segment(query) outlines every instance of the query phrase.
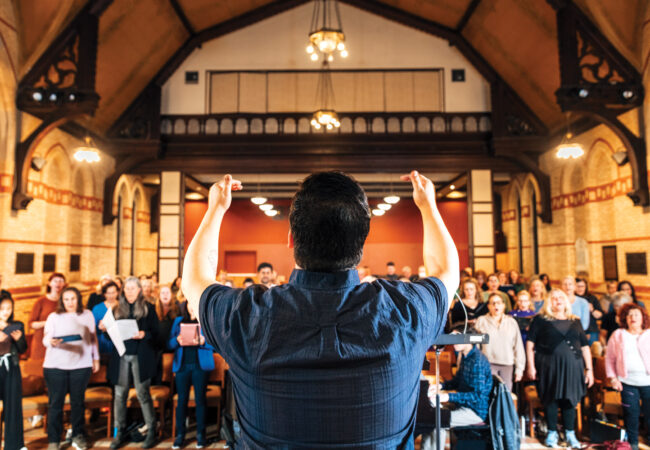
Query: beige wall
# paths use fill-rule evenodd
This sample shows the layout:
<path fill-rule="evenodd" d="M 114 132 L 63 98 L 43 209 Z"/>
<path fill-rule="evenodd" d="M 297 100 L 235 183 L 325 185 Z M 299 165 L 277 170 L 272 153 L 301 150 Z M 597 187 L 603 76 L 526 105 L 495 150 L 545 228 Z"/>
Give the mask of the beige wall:
<path fill-rule="evenodd" d="M 602 246 L 616 245 L 619 280 L 626 279 L 632 282 L 645 297 L 650 293 L 650 282 L 647 276 L 631 275 L 626 272 L 625 252 L 646 252 L 650 246 L 650 217 L 643 208 L 633 206 L 632 202 L 625 194 L 632 189 L 629 163 L 619 168 L 611 158 L 611 154 L 622 149 L 621 142 L 608 127 L 601 125 L 575 138 L 586 150 L 586 155 L 577 160 L 561 160 L 555 157 L 555 150 L 550 150 L 541 157 L 541 169 L 551 176 L 551 187 L 553 218 L 553 224 L 543 224 L 538 218 L 539 256 L 540 272 L 548 273 L 552 280 L 559 280 L 565 275 L 585 271 L 597 291 L 604 280 L 602 261 Z M 516 202 L 519 195 L 522 207 L 523 268 L 526 275 L 533 274 L 532 207 L 532 191 L 537 188 L 531 176 L 520 175 L 500 191 L 504 202 L 502 216 L 505 233 L 508 239 L 508 266 L 499 269 L 519 268 Z M 576 244 L 581 239 L 586 242 L 587 255 L 586 266 L 582 267 Z M 630 112 L 623 118 L 627 121 L 633 120 L 637 112 Z"/>
<path fill-rule="evenodd" d="M 319 64 L 311 61 L 306 52 L 313 5 L 311 2 L 203 44 L 188 57 L 162 88 L 162 114 L 203 114 L 206 110 L 206 70 L 270 70 L 319 69 Z M 349 55 L 347 60 L 337 56 L 331 65 L 333 69 L 396 68 L 445 68 L 445 110 L 450 112 L 469 111 L 490 111 L 489 85 L 461 54 L 446 41 L 345 4 L 339 4 Z M 466 72 L 466 83 L 451 83 L 451 68 L 464 68 Z M 199 71 L 199 84 L 185 85 L 184 76 L 186 70 Z"/>
<path fill-rule="evenodd" d="M 17 318 L 25 320 L 30 310 L 34 296 L 43 291 L 49 273 L 43 273 L 43 254 L 56 254 L 56 270 L 64 273 L 72 284 L 94 284 L 103 273 L 115 273 L 117 225 L 103 226 L 102 219 L 104 178 L 113 170 L 114 160 L 104 153 L 101 162 L 93 164 L 79 163 L 73 157 L 74 151 L 82 142 L 59 130 L 52 131 L 37 146 L 34 155 L 44 158 L 46 163 L 41 172 L 30 170 L 28 176 L 28 192 L 34 199 L 24 211 L 12 211 L 11 202 L 17 122 L 15 102 L 19 58 L 16 20 L 10 3 L 0 1 L 0 34 L 4 45 L 0 49 L 0 272 L 3 277 L 2 287 L 15 293 Z M 116 192 L 116 198 L 120 191 L 126 199 L 125 203 L 123 233 L 129 237 L 123 244 L 124 259 L 130 260 L 132 199 L 137 197 L 135 257 L 134 273 L 150 273 L 156 270 L 156 235 L 149 232 L 151 191 L 136 177 L 126 176 L 119 180 L 121 186 Z M 34 253 L 34 274 L 15 274 L 16 254 L 20 253 Z M 39 123 L 38 119 L 22 113 L 21 120 L 23 137 L 28 135 Z M 69 263 L 71 254 L 80 254 L 80 272 L 69 272 Z M 130 265 L 125 265 L 125 270 L 130 271 Z"/>

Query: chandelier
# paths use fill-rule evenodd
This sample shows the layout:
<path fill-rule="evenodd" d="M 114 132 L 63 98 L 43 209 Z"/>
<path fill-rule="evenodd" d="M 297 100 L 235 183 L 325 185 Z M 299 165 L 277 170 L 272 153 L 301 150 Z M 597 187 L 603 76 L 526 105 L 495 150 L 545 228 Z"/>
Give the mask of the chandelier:
<path fill-rule="evenodd" d="M 581 157 L 585 153 L 583 148 L 580 144 L 575 142 L 571 142 L 572 138 L 574 137 L 571 131 L 571 124 L 569 114 L 568 112 L 566 117 L 567 123 L 567 130 L 560 143 L 556 149 L 556 157 L 562 159 L 570 159 L 568 158 L 576 159 Z"/>
<path fill-rule="evenodd" d="M 307 53 L 311 55 L 311 61 L 318 61 L 320 52 L 327 61 L 333 61 L 335 52 L 339 51 L 342 58 L 348 57 L 348 53 L 345 46 L 345 37 L 342 28 L 338 3 L 338 0 L 315 0 L 314 7 L 309 35 L 309 44 L 306 49 Z"/>
<path fill-rule="evenodd" d="M 338 119 L 338 115 L 333 107 L 334 99 L 334 93 L 328 61 L 324 60 L 319 76 L 316 94 L 317 102 L 321 107 L 313 113 L 311 124 L 317 131 L 324 127 L 328 130 L 339 127 L 340 123 Z"/>

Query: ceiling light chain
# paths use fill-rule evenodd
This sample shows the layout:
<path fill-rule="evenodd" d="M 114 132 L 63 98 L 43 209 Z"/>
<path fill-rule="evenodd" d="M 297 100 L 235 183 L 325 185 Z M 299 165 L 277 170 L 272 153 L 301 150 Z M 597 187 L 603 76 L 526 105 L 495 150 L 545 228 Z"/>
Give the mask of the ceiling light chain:
<path fill-rule="evenodd" d="M 319 60 L 319 53 L 323 55 L 323 59 L 327 61 L 333 61 L 335 52 L 338 51 L 341 57 L 345 58 L 349 55 L 345 45 L 345 35 L 343 32 L 338 0 L 315 0 L 309 35 L 309 43 L 306 50 L 313 62 Z"/>

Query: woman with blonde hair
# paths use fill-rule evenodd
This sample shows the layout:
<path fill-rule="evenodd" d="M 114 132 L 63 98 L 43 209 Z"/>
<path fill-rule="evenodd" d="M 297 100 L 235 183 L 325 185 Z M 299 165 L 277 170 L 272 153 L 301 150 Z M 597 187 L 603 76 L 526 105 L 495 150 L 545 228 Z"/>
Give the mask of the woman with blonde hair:
<path fill-rule="evenodd" d="M 536 279 L 531 281 L 529 287 L 530 296 L 530 300 L 533 306 L 536 313 L 541 310 L 547 298 L 548 292 L 544 283 L 540 279 Z"/>
<path fill-rule="evenodd" d="M 460 301 L 455 301 L 450 311 L 449 315 L 448 326 L 451 328 L 464 323 L 466 318 L 465 310 L 467 313 L 468 326 L 473 325 L 477 318 L 488 313 L 487 306 L 482 297 L 480 286 L 475 278 L 465 278 L 460 285 Z"/>
<path fill-rule="evenodd" d="M 167 342 L 168 343 L 172 327 L 175 319 L 181 314 L 176 296 L 172 292 L 171 286 L 168 284 L 160 285 L 160 291 L 155 303 L 155 309 L 159 325 L 158 337 L 159 349 L 164 352 L 168 350 Z"/>
<path fill-rule="evenodd" d="M 533 320 L 530 326 L 526 347 L 529 378 L 537 381 L 537 390 L 541 403 L 545 410 L 548 427 L 548 433 L 544 444 L 550 447 L 556 447 L 558 443 L 557 423 L 558 419 L 558 407 L 562 409 L 563 422 L 567 444 L 572 448 L 582 448 L 574 432 L 576 413 L 576 406 L 586 393 L 585 384 L 590 387 L 594 381 L 591 354 L 587 338 L 581 325 L 579 318 L 572 314 L 570 300 L 562 290 L 553 289 L 537 316 Z"/>

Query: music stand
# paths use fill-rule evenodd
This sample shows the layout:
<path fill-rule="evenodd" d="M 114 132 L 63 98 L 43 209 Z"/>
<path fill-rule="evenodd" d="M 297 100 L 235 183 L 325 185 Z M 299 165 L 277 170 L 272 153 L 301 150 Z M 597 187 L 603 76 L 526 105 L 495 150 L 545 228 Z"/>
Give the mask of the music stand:
<path fill-rule="evenodd" d="M 436 414 L 435 426 L 436 434 L 436 450 L 441 450 L 442 446 L 441 439 L 441 419 L 439 379 L 439 356 L 446 345 L 473 344 L 482 344 L 489 343 L 489 335 L 485 334 L 456 334 L 441 334 L 433 345 L 435 352 L 435 371 L 436 393 L 436 404 L 435 408 Z"/>

